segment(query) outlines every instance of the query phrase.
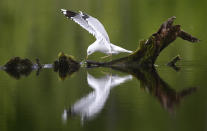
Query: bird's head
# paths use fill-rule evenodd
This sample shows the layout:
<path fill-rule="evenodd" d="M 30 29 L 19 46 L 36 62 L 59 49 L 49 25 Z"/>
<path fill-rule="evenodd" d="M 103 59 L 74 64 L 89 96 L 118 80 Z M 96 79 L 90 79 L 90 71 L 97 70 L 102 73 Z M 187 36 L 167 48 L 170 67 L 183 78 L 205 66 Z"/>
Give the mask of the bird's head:
<path fill-rule="evenodd" d="M 87 56 L 88 56 L 95 52 L 95 48 L 94 50 L 93 46 L 90 45 L 87 50 Z"/>

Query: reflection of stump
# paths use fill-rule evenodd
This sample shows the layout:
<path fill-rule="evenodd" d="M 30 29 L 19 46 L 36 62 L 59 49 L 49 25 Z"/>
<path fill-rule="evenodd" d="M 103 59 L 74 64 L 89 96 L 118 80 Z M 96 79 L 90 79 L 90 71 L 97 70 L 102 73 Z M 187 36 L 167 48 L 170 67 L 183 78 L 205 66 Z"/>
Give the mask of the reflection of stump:
<path fill-rule="evenodd" d="M 172 88 L 164 81 L 163 81 L 157 73 L 155 69 L 153 68 L 144 69 L 135 67 L 126 68 L 120 67 L 119 67 L 112 68 L 116 70 L 117 70 L 131 74 L 140 81 L 140 87 L 143 88 L 153 96 L 158 99 L 163 108 L 167 110 L 168 112 L 173 113 L 175 109 L 180 103 L 184 97 L 192 94 L 192 93 L 196 91 L 197 88 L 195 87 L 183 89 L 183 90 L 178 92 Z"/>
<path fill-rule="evenodd" d="M 165 48 L 178 37 L 191 42 L 196 42 L 200 41 L 196 38 L 187 33 L 182 30 L 181 31 L 180 25 L 173 25 L 173 24 L 175 17 L 172 17 L 167 20 L 167 21 L 163 23 L 158 31 L 151 36 L 150 36 L 148 40 L 144 40 L 139 43 L 139 47 L 138 48 L 134 53 L 129 55 L 130 56 L 125 57 L 105 63 L 102 63 L 87 61 L 88 64 L 86 65 L 96 66 L 94 65 L 101 66 L 109 66 L 114 67 L 119 66 L 123 66 L 127 67 L 133 65 L 144 67 L 153 67 L 155 61 L 159 55 L 160 52 Z"/>
<path fill-rule="evenodd" d="M 149 72 L 147 71 L 142 71 L 142 78 L 140 78 L 136 77 L 140 80 L 141 86 L 141 88 L 147 88 L 147 91 L 149 91 L 151 95 L 157 98 L 162 106 L 164 106 L 162 107 L 168 111 L 168 112 L 173 113 L 175 109 L 180 103 L 184 97 L 192 94 L 192 93 L 196 91 L 197 88 L 195 87 L 187 88 L 180 91 L 177 91 L 172 88 L 164 81 L 160 78 L 156 71 L 157 70 L 153 70 Z M 144 77 L 146 78 L 143 78 Z"/>

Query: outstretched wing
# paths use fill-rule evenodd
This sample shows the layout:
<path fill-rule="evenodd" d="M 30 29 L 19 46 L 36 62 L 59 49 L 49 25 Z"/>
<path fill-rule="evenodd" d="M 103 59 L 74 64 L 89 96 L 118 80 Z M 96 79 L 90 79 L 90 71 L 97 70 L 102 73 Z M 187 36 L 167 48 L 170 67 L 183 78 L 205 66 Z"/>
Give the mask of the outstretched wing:
<path fill-rule="evenodd" d="M 66 17 L 71 19 L 75 22 L 79 24 L 79 25 L 85 29 L 90 33 L 95 36 L 96 34 L 95 30 L 90 26 L 89 25 L 85 19 L 84 21 L 84 19 L 81 15 L 81 14 L 67 10 L 63 9 L 61 9 L 61 11 Z"/>
<path fill-rule="evenodd" d="M 100 21 L 93 17 L 81 12 L 79 13 L 82 13 L 83 17 L 85 17 L 85 19 L 90 26 L 97 32 L 97 37 L 99 38 L 103 38 L 107 40 L 109 42 L 110 41 L 107 33 L 104 27 L 101 23 Z"/>
<path fill-rule="evenodd" d="M 107 40 L 108 42 L 109 40 L 109 38 L 107 33 L 103 25 L 95 18 L 86 14 L 81 12 L 79 13 L 78 13 L 71 11 L 63 9 L 61 9 L 61 11 L 66 17 L 71 19 L 77 23 L 82 27 L 88 31 L 90 33 L 96 37 L 96 39 L 100 39 L 103 38 Z"/>

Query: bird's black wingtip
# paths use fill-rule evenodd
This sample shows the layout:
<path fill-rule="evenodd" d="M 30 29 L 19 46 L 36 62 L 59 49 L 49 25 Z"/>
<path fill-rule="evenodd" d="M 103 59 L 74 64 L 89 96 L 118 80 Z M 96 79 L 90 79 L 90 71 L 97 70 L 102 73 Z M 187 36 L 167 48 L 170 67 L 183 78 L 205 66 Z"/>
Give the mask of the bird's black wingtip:
<path fill-rule="evenodd" d="M 63 13 L 66 17 L 70 18 L 76 16 L 78 14 L 75 12 L 64 9 L 59 10 L 62 12 L 60 13 Z"/>

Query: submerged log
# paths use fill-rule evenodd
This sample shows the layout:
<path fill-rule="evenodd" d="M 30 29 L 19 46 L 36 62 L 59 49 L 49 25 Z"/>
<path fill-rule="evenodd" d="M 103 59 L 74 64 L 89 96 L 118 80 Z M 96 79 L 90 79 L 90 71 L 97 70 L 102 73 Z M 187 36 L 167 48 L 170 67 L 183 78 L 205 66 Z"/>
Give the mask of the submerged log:
<path fill-rule="evenodd" d="M 182 30 L 180 25 L 173 25 L 173 23 L 176 17 L 174 16 L 170 18 L 167 21 L 162 24 L 158 31 L 151 36 L 146 40 L 140 41 L 139 46 L 135 52 L 125 57 L 107 62 L 103 63 L 90 61 L 86 61 L 88 67 L 100 66 L 109 67 L 114 67 L 121 66 L 126 67 L 137 66 L 146 68 L 150 67 L 153 67 L 156 60 L 162 50 L 164 49 L 175 40 L 176 40 L 177 37 L 179 37 L 190 42 L 199 42 L 199 39 L 195 38 L 197 37 L 194 37 Z"/>

